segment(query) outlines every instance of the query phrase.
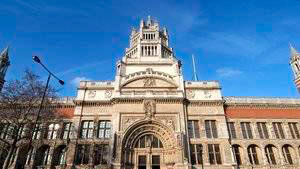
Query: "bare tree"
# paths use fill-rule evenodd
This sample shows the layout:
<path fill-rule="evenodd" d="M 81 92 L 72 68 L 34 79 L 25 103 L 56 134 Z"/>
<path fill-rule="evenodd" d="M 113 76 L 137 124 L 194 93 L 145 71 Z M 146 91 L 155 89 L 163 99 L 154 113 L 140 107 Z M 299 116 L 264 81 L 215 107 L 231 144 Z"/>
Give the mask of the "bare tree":
<path fill-rule="evenodd" d="M 2 142 L 3 147 L 7 147 L 7 154 L 3 165 L 3 169 L 7 169 L 12 162 L 14 158 L 13 157 L 18 145 L 23 144 L 28 144 L 28 139 L 34 134 L 31 132 L 39 132 L 36 130 L 42 130 L 43 128 L 33 126 L 34 123 L 37 117 L 38 110 L 45 88 L 45 86 L 38 76 L 29 70 L 25 70 L 24 77 L 20 80 L 15 80 L 7 82 L 4 86 L 0 95 L 0 143 Z M 49 87 L 46 93 L 45 98 L 38 122 L 46 123 L 55 119 L 60 119 L 53 102 L 56 93 L 55 88 Z"/>

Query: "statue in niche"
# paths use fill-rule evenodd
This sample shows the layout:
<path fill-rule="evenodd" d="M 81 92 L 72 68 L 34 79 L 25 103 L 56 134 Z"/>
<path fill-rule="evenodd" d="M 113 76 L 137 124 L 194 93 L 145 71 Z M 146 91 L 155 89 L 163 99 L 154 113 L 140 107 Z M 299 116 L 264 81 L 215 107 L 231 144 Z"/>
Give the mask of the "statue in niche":
<path fill-rule="evenodd" d="M 144 109 L 146 116 L 146 118 L 152 118 L 155 112 L 155 101 L 153 100 L 145 100 L 144 103 Z"/>

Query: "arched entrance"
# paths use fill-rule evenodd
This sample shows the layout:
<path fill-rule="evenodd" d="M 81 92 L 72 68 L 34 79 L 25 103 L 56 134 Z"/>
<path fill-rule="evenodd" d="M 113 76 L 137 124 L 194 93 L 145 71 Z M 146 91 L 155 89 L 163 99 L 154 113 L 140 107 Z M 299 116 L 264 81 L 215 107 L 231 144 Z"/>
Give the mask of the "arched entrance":
<path fill-rule="evenodd" d="M 122 168 L 131 169 L 163 169 L 172 166 L 176 163 L 182 163 L 182 149 L 180 145 L 181 139 L 180 134 L 178 138 L 177 135 L 172 129 L 165 125 L 157 121 L 151 120 L 144 120 L 136 123 L 129 127 L 125 132 L 122 142 L 122 155 L 121 159 L 122 163 Z"/>

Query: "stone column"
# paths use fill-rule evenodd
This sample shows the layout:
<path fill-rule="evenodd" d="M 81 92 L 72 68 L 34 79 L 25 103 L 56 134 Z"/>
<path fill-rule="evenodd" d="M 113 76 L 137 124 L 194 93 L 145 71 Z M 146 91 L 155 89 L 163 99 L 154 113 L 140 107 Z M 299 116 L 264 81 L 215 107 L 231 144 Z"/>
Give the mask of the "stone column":
<path fill-rule="evenodd" d="M 29 162 L 29 166 L 33 166 L 34 161 L 36 154 L 37 149 L 33 147 L 32 151 L 31 149 L 32 153 L 31 151 L 31 155 L 29 158 L 27 155 L 27 159 L 26 162 L 28 162 L 27 165 Z"/>
<path fill-rule="evenodd" d="M 68 167 L 69 169 L 75 161 L 74 156 L 75 158 L 75 147 L 76 149 L 75 144 L 75 139 L 74 142 L 73 142 L 68 145 L 67 146 L 66 159 L 66 163 Z"/>
<path fill-rule="evenodd" d="M 209 157 L 208 152 L 208 148 L 207 144 L 203 144 L 203 150 L 202 155 L 203 161 L 203 165 L 210 165 L 208 155 Z"/>
<path fill-rule="evenodd" d="M 45 165 L 50 166 L 51 166 L 52 160 L 54 158 L 52 158 L 54 154 L 54 151 L 55 147 L 51 146 L 49 149 L 48 158 L 47 156 L 48 160 L 47 158 L 47 164 Z"/>

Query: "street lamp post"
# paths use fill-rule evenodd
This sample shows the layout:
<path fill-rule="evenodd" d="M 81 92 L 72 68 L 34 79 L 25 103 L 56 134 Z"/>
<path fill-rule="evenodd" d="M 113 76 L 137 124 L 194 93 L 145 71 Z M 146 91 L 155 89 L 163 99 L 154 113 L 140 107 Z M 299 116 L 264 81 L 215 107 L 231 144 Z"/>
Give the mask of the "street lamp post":
<path fill-rule="evenodd" d="M 64 85 L 64 81 L 60 79 L 51 72 L 41 61 L 38 56 L 33 56 L 33 60 L 37 63 L 41 65 L 49 74 L 47 80 L 45 88 L 43 92 L 43 94 L 41 102 L 39 106 L 38 112 L 35 120 L 34 123 L 33 128 L 34 126 L 33 133 L 32 131 L 31 136 L 28 144 L 27 153 L 29 153 L 31 146 L 34 132 L 36 131 L 36 126 L 39 120 L 41 111 L 43 106 L 44 101 L 48 87 L 49 87 L 49 82 L 52 75 L 55 79 L 57 79 L 60 84 L 63 85 Z M 26 161 L 24 165 L 25 167 L 26 163 Z M 32 158 L 31 156 L 30 159 Z"/>

